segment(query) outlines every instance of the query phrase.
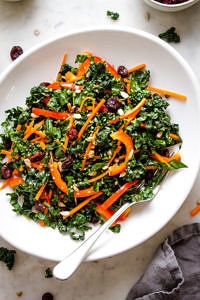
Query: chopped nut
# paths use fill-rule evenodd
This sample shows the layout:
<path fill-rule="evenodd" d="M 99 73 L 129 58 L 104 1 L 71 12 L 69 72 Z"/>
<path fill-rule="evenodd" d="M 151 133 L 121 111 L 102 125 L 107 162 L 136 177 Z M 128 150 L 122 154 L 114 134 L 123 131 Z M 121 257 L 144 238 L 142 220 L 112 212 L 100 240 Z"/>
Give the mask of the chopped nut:
<path fill-rule="evenodd" d="M 34 35 L 37 36 L 40 34 L 39 30 L 37 29 L 34 30 Z"/>

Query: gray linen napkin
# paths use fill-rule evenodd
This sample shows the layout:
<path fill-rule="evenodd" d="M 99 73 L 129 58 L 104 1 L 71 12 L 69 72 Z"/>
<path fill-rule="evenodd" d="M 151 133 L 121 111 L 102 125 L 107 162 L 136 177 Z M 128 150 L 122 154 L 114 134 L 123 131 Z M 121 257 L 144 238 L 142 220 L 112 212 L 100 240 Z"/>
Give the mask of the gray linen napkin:
<path fill-rule="evenodd" d="M 200 300 L 200 223 L 193 223 L 181 227 L 172 232 L 162 244 L 158 248 L 149 266 L 146 271 L 136 284 L 132 287 L 125 300 L 131 300 L 135 299 L 140 300 L 163 300 L 167 299 L 174 300 Z"/>

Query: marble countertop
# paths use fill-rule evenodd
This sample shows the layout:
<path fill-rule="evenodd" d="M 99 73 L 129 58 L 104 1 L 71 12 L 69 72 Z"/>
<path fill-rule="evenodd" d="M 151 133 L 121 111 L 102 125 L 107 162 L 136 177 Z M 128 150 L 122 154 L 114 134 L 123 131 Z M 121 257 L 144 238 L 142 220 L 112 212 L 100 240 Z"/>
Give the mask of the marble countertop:
<path fill-rule="evenodd" d="M 0 0 L 0 42 L 1 48 L 0 73 L 12 62 L 9 55 L 10 50 L 13 45 L 21 45 L 24 51 L 53 36 L 74 29 L 92 25 L 125 25 L 144 30 L 156 36 L 170 27 L 175 26 L 181 38 L 181 43 L 172 45 L 188 62 L 200 80 L 199 66 L 200 62 L 200 37 L 199 33 L 200 23 L 200 3 L 184 11 L 173 13 L 166 13 L 157 11 L 149 7 L 141 0 L 75 0 L 71 1 L 61 0 L 24 0 L 17 2 L 8 2 Z M 200 221 L 200 213 L 193 217 L 188 214 L 200 198 L 200 174 L 199 174 L 191 192 L 180 209 L 168 224 L 155 235 L 143 244 L 116 256 L 92 262 L 83 263 L 79 269 L 69 280 L 62 282 L 52 278 L 45 278 L 45 269 L 53 267 L 54 263 L 27 254 L 17 250 L 14 267 L 10 272 L 4 264 L 0 262 L 0 299 L 18 299 L 41 300 L 44 292 L 51 292 L 54 296 L 54 300 L 62 300 L 67 299 L 80 300 L 121 300 L 125 298 L 130 288 L 139 278 L 143 274 L 157 247 L 172 230 L 184 224 Z M 117 21 L 111 20 L 106 14 L 107 10 L 117 12 L 121 15 Z M 13 248 L 0 238 L 0 247 Z"/>

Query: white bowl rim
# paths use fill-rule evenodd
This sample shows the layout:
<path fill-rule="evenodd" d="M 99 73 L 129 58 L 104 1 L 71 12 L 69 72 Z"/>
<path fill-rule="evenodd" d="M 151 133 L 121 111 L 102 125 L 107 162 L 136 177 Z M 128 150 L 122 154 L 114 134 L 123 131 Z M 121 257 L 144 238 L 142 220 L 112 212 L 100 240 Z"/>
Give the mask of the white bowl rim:
<path fill-rule="evenodd" d="M 192 4 L 199 1 L 200 0 L 189 0 L 181 3 L 173 4 L 167 4 L 161 3 L 155 0 L 148 0 L 146 1 L 150 2 L 160 5 L 158 6 L 169 7 L 177 7 L 184 6 L 188 4 Z"/>

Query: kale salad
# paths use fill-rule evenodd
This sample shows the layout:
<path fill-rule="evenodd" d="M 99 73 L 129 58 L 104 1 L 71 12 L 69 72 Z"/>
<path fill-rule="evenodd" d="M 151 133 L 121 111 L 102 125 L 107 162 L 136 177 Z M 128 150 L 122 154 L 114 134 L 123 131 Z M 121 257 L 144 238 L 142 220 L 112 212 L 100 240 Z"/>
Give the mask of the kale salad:
<path fill-rule="evenodd" d="M 86 230 L 92 229 L 92 224 L 101 223 L 110 217 L 126 201 L 138 201 L 151 197 L 153 193 L 153 188 L 160 180 L 164 170 L 173 170 L 187 167 L 181 160 L 180 151 L 182 142 L 178 124 L 173 123 L 167 110 L 172 96 L 186 101 L 186 96 L 172 92 L 158 89 L 149 85 L 150 72 L 144 63 L 130 68 L 120 65 L 115 69 L 112 65 L 103 59 L 88 52 L 76 55 L 73 66 L 67 63 L 67 55 L 65 54 L 56 78 L 54 82 L 42 82 L 30 89 L 30 93 L 25 100 L 25 107 L 17 106 L 6 111 L 6 117 L 2 124 L 2 128 L 0 148 L 2 189 L 9 186 L 10 203 L 13 211 L 37 222 L 42 226 L 48 226 L 70 235 L 73 240 L 84 240 Z M 111 228 L 115 232 L 120 232 L 121 221 L 129 215 L 128 209 Z M 139 189 L 140 182 L 144 184 L 143 188 Z"/>

